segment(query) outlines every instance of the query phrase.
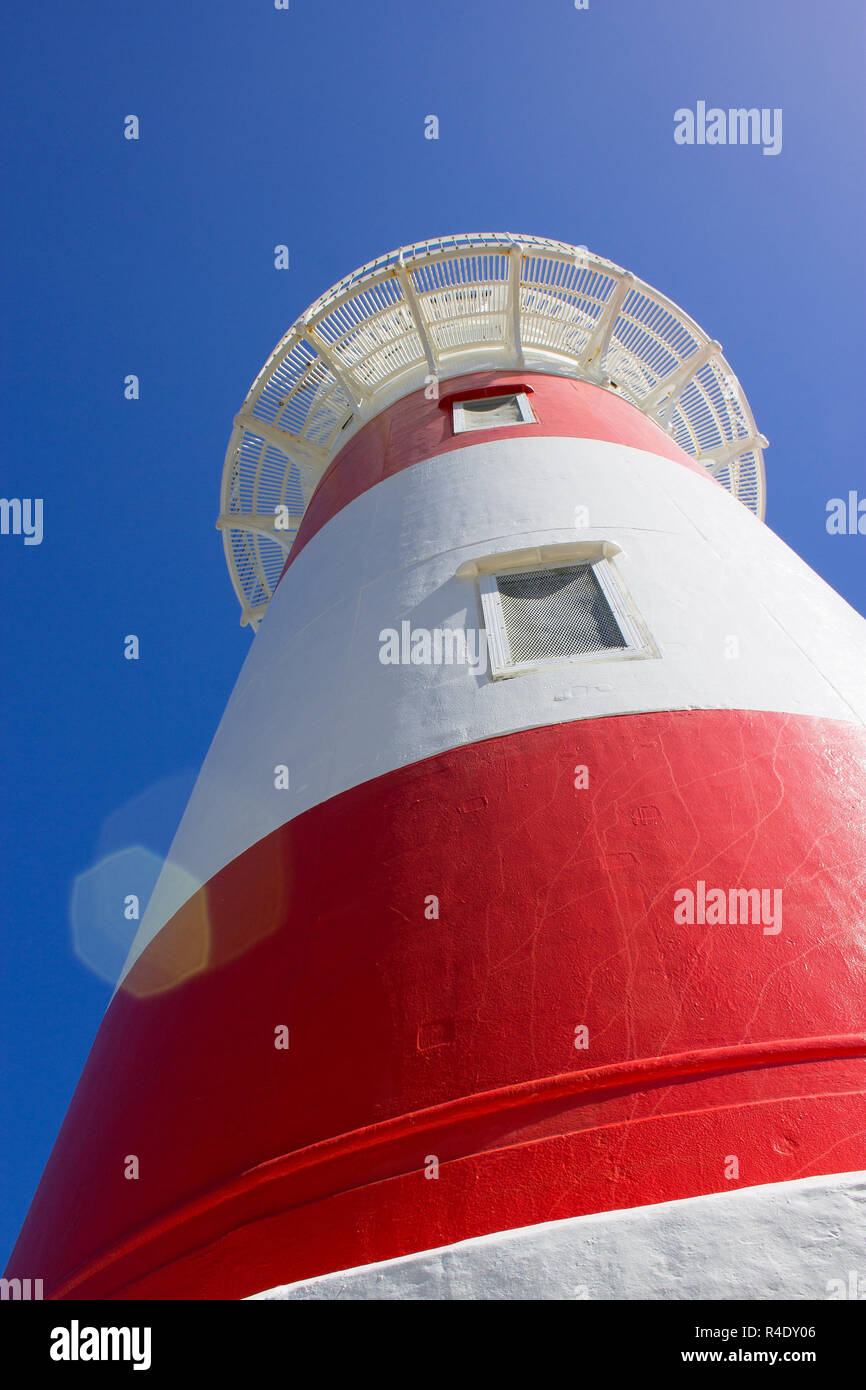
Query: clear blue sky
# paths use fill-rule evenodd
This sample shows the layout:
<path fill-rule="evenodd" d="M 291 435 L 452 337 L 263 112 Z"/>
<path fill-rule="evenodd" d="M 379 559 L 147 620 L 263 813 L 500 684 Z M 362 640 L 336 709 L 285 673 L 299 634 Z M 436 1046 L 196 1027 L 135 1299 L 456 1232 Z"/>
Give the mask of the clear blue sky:
<path fill-rule="evenodd" d="M 11 1248 L 111 992 L 73 950 L 69 899 L 74 878 L 110 854 L 138 844 L 142 884 L 169 841 L 248 646 L 214 527 L 221 465 L 233 415 L 270 349 L 301 310 L 344 273 L 396 245 L 459 230 L 513 230 L 583 243 L 657 285 L 721 342 L 769 441 L 767 522 L 860 611 L 866 610 L 866 537 L 827 535 L 826 500 L 866 486 L 864 459 L 864 0 L 594 0 L 580 13 L 570 0 L 296 1 L 283 13 L 269 0 L 151 0 L 146 4 L 44 2 L 3 7 L 4 81 L 0 93 L 4 153 L 3 376 L 5 391 L 1 494 L 45 499 L 44 543 L 0 535 L 2 586 L 3 853 L 1 859 L 3 1069 L 0 1254 Z M 783 108 L 783 150 L 776 158 L 751 147 L 676 146 L 673 113 L 702 99 L 710 106 Z M 141 376 L 141 400 L 123 401 L 125 374 Z M 138 633 L 142 660 L 123 661 L 122 640 Z M 291 270 L 273 269 L 274 244 L 290 246 Z M 141 140 L 123 140 L 123 118 L 140 116 Z M 440 117 L 439 142 L 423 139 L 424 116 Z"/>

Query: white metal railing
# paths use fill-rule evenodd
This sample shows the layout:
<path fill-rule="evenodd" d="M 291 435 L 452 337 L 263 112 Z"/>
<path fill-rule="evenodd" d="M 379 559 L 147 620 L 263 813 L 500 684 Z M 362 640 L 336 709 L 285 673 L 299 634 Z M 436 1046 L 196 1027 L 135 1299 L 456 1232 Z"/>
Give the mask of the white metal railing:
<path fill-rule="evenodd" d="M 752 512 L 764 515 L 763 437 L 757 431 L 746 397 L 717 344 L 671 300 L 613 263 L 567 243 L 505 233 L 474 233 L 431 240 L 389 252 L 348 275 L 307 309 L 277 345 L 254 382 L 235 421 L 224 464 L 219 520 L 228 567 L 242 610 L 241 622 L 257 627 L 275 587 L 310 495 L 334 454 L 365 421 L 434 374 L 442 381 L 467 371 L 526 367 L 584 379 L 620 393 L 648 415 Z M 287 506 L 291 529 L 274 530 L 275 508 Z"/>

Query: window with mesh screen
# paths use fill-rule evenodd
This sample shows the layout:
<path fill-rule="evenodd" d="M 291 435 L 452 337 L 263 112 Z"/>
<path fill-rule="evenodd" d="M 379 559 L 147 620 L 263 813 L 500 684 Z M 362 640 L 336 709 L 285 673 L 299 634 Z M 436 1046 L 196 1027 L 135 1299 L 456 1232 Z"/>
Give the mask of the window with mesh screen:
<path fill-rule="evenodd" d="M 525 392 L 507 395 L 474 399 L 455 403 L 453 408 L 455 432 L 464 432 L 474 430 L 481 430 L 535 421 Z"/>
<path fill-rule="evenodd" d="M 605 561 L 489 574 L 482 578 L 482 600 L 493 676 L 576 660 L 644 653 L 644 644 L 637 627 L 629 615 L 624 596 Z"/>

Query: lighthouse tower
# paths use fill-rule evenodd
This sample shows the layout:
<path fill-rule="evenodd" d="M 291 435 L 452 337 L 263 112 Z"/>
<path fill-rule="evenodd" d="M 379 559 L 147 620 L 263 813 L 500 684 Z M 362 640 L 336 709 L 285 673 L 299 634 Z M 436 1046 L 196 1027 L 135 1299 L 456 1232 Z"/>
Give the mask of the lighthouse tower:
<path fill-rule="evenodd" d="M 476 234 L 438 239 L 385 255 L 349 275 L 302 314 L 271 355 L 236 416 L 226 458 L 218 526 L 252 643 L 24 1226 L 8 1274 L 44 1279 L 46 1295 L 64 1298 L 820 1298 L 861 1263 L 863 1177 L 866 623 L 763 524 L 763 439 L 722 349 L 663 294 L 588 250 L 531 236 Z"/>

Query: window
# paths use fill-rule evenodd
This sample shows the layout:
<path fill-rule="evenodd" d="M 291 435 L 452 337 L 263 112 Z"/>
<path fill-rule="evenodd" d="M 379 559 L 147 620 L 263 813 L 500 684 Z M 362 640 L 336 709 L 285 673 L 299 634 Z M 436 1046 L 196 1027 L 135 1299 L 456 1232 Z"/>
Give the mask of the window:
<path fill-rule="evenodd" d="M 572 662 L 655 654 L 639 620 L 630 613 L 627 598 L 615 571 L 606 558 L 591 562 L 486 573 L 479 576 L 492 673 L 495 678 Z"/>
<path fill-rule="evenodd" d="M 535 419 L 525 391 L 513 394 L 478 398 L 453 403 L 454 433 L 488 429 L 523 423 L 534 423 Z"/>

